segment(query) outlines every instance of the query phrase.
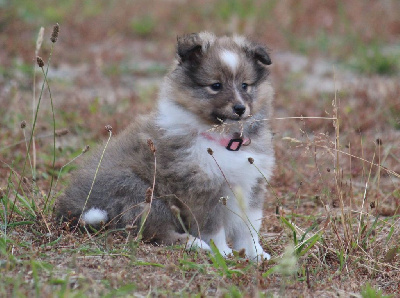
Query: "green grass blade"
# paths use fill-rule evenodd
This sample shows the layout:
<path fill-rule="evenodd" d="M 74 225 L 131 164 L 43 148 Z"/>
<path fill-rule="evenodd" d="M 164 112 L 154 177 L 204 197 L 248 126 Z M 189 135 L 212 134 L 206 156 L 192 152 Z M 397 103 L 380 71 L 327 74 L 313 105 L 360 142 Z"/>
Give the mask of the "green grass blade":
<path fill-rule="evenodd" d="M 307 240 L 297 249 L 296 250 L 296 254 L 300 257 L 306 254 L 316 243 L 321 237 L 323 233 L 321 232 L 318 233 L 311 237 Z M 309 244 L 303 251 L 304 246 L 308 244 L 309 242 Z"/>
<path fill-rule="evenodd" d="M 386 244 L 385 242 L 386 246 L 389 242 L 393 234 L 394 230 L 394 226 L 393 225 L 390 229 L 390 230 L 386 238 Z"/>
<path fill-rule="evenodd" d="M 216 246 L 213 240 L 210 241 L 210 246 L 213 253 L 213 257 L 212 255 L 211 258 L 215 267 L 215 268 L 219 269 L 218 268 L 222 269 L 223 273 L 230 277 L 231 273 L 226 263 L 225 259 L 220 252 Z"/>
<path fill-rule="evenodd" d="M 165 266 L 165 265 L 157 263 L 149 262 L 141 261 L 138 261 L 134 262 L 134 265 L 143 266 L 151 266 L 155 267 L 164 268 Z"/>
<path fill-rule="evenodd" d="M 267 277 L 272 274 L 276 272 L 278 267 L 277 265 L 273 267 L 272 267 L 266 271 L 266 272 L 262 274 L 262 277 L 265 277 L 263 278 Z"/>
<path fill-rule="evenodd" d="M 16 222 L 8 223 L 8 225 L 7 226 L 11 228 L 12 227 L 14 227 L 24 225 L 30 225 L 36 223 L 33 221 L 19 221 L 21 222 Z"/>
<path fill-rule="evenodd" d="M 31 204 L 25 199 L 25 197 L 19 194 L 17 194 L 18 200 L 22 203 L 23 207 L 25 207 L 28 213 L 28 215 L 34 218 L 36 217 L 36 213 L 32 208 Z"/>
<path fill-rule="evenodd" d="M 136 285 L 132 283 L 121 286 L 120 288 L 119 288 L 112 291 L 108 294 L 104 296 L 108 298 L 115 297 L 125 296 L 129 294 L 133 294 L 136 288 Z"/>
<path fill-rule="evenodd" d="M 62 236 L 61 234 L 58 238 L 53 241 L 50 242 L 45 244 L 43 244 L 39 247 L 46 247 L 51 246 L 58 243 L 62 238 Z"/>
<path fill-rule="evenodd" d="M 282 216 L 280 216 L 281 221 L 288 227 L 292 230 L 293 234 L 293 237 L 295 246 L 297 246 L 298 242 L 297 239 L 297 235 L 295 227 L 284 217 Z"/>

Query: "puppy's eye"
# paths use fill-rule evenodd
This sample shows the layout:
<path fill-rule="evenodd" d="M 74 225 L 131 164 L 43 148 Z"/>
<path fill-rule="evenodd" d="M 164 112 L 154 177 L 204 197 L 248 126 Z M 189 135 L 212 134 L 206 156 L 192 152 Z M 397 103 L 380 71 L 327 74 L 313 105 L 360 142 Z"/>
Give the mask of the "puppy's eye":
<path fill-rule="evenodd" d="M 246 83 L 242 83 L 242 89 L 245 91 L 249 90 L 248 89 L 248 84 Z"/>
<path fill-rule="evenodd" d="M 215 83 L 211 85 L 211 89 L 214 91 L 220 91 L 222 88 L 222 84 L 220 83 Z"/>

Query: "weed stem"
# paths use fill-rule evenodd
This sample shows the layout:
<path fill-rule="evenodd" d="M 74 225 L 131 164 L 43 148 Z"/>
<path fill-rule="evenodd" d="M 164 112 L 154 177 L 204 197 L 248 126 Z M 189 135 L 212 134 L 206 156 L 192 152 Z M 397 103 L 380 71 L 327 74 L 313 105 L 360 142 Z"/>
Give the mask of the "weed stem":
<path fill-rule="evenodd" d="M 99 162 L 95 171 L 94 177 L 88 194 L 83 207 L 80 215 L 78 220 L 78 224 L 75 228 L 74 231 L 76 230 L 80 222 L 88 201 L 90 197 L 91 193 L 93 189 L 94 184 L 96 180 L 97 175 L 101 164 L 107 147 L 109 143 L 112 136 L 112 130 L 108 130 L 109 134 L 109 137 L 103 149 Z"/>

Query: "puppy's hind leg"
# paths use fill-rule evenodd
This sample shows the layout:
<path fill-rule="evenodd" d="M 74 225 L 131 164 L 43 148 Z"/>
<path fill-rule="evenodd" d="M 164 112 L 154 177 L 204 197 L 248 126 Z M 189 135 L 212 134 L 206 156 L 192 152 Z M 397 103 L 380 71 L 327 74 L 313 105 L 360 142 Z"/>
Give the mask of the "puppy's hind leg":
<path fill-rule="evenodd" d="M 193 236 L 189 234 L 174 232 L 176 231 L 171 231 L 166 238 L 169 238 L 162 241 L 165 243 L 176 244 L 185 244 L 185 249 L 187 250 L 191 250 L 199 248 L 207 251 L 211 251 L 211 249 L 209 245 L 204 241 L 199 238 Z"/>

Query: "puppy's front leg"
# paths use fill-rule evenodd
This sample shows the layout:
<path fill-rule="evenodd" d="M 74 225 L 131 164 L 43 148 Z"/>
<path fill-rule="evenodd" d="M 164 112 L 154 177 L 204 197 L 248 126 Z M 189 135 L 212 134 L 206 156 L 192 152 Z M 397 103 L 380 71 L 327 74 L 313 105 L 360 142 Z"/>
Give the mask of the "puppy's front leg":
<path fill-rule="evenodd" d="M 217 232 L 213 234 L 203 235 L 203 238 L 207 240 L 205 241 L 209 243 L 212 239 L 214 243 L 222 255 L 227 256 L 230 254 L 232 254 L 232 250 L 228 245 L 226 241 L 226 236 L 225 229 L 222 225 L 217 231 Z"/>
<path fill-rule="evenodd" d="M 262 209 L 249 208 L 246 214 L 242 214 L 243 217 L 239 222 L 236 217 L 237 224 L 235 229 L 233 232 L 233 249 L 238 251 L 244 248 L 246 255 L 252 259 L 258 259 L 258 257 L 262 257 L 265 259 L 270 259 L 270 255 L 264 251 L 259 243 L 259 236 L 258 236 L 262 221 Z"/>

